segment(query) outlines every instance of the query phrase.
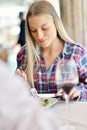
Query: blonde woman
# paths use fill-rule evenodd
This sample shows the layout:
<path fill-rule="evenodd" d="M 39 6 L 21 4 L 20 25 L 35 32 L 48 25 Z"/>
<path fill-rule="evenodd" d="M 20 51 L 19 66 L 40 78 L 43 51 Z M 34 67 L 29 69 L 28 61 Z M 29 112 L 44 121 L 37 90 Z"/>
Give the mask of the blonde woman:
<path fill-rule="evenodd" d="M 60 18 L 57 14 L 54 8 L 50 2 L 41 0 L 43 1 L 38 1 L 31 4 L 27 12 L 26 19 L 26 25 L 25 29 L 26 35 L 26 44 L 17 55 L 17 63 L 18 63 L 16 72 L 25 78 L 30 83 L 33 88 L 35 88 L 38 93 L 62 93 L 63 91 L 64 90 L 59 90 L 57 85 L 55 82 L 55 71 L 57 63 L 62 59 L 62 58 L 67 59 L 73 58 L 76 63 L 78 71 L 79 77 L 79 84 L 72 89 L 69 94 L 69 98 L 73 99 L 79 96 L 80 100 L 86 100 L 87 98 L 87 85 L 86 81 L 87 75 L 87 56 L 86 49 L 81 45 L 74 42 L 67 34 L 64 28 Z"/>

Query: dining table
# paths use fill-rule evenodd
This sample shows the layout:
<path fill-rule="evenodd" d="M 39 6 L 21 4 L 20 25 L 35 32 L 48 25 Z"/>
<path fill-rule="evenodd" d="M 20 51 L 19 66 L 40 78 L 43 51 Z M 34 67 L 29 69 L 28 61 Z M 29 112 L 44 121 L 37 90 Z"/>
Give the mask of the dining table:
<path fill-rule="evenodd" d="M 57 102 L 56 104 L 49 108 L 49 111 L 52 111 L 56 117 L 57 118 L 61 120 L 63 124 L 64 125 L 68 127 L 68 130 L 87 130 L 87 102 L 85 101 L 73 101 L 68 104 L 64 103 L 66 102 L 59 103 L 61 102 Z"/>

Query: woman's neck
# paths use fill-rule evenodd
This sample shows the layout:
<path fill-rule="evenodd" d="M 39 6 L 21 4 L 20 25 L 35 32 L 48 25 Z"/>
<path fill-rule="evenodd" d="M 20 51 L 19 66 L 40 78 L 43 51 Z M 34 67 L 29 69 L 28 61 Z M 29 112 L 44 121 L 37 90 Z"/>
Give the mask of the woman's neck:
<path fill-rule="evenodd" d="M 62 41 L 58 41 L 56 42 L 49 47 L 47 48 L 41 49 L 41 53 L 44 58 L 46 66 L 46 70 L 48 70 L 50 66 L 54 61 L 59 54 L 63 51 L 64 46 L 64 42 Z"/>
<path fill-rule="evenodd" d="M 41 48 L 40 51 L 41 49 L 41 53 L 43 56 L 47 55 L 51 55 L 49 56 L 53 55 L 57 55 L 61 53 L 60 52 L 63 50 L 64 44 L 64 42 L 58 39 L 56 39 L 49 47 L 45 48 Z"/>

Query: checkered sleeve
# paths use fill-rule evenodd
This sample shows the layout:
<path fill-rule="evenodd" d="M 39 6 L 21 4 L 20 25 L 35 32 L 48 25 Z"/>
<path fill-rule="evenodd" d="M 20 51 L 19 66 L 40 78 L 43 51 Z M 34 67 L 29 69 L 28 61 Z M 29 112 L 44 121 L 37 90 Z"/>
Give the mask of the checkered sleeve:
<path fill-rule="evenodd" d="M 26 50 L 26 46 L 23 46 L 19 52 L 18 51 L 17 58 L 17 70 L 18 68 L 24 70 L 25 70 L 27 65 L 27 57 Z"/>
<path fill-rule="evenodd" d="M 79 89 L 80 92 L 80 100 L 84 101 L 83 100 L 87 100 L 87 51 L 86 48 L 79 47 L 78 54 L 77 57 L 80 57 L 78 58 L 79 60 L 78 60 L 78 73 L 79 73 L 79 82 L 80 82 L 80 87 L 79 87 L 79 85 L 77 86 L 77 89 Z M 80 89 L 79 88 L 80 88 Z"/>

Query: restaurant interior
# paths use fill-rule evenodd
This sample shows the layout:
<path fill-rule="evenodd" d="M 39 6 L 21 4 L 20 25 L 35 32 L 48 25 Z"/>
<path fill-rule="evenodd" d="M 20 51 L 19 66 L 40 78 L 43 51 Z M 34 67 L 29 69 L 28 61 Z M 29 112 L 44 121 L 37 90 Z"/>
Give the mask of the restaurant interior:
<path fill-rule="evenodd" d="M 20 11 L 23 11 L 26 18 L 26 12 L 28 7 L 30 3 L 34 1 L 35 0 L 8 0 L 10 1 L 5 0 L 1 0 L 0 5 L 0 32 L 1 30 L 0 37 L 0 47 L 1 53 L 2 51 L 1 57 L 2 58 L 7 62 L 11 70 L 14 71 L 16 67 L 16 56 L 20 48 L 20 46 L 14 46 L 18 43 L 17 42 L 18 35 L 20 31 L 19 25 L 20 21 L 18 15 Z M 72 1 L 67 0 L 61 1 L 62 0 L 58 0 L 52 1 L 54 0 L 48 0 L 52 3 L 56 10 L 58 14 L 62 19 L 64 26 L 71 38 L 87 47 L 87 36 L 86 38 L 87 29 L 86 24 L 87 26 L 86 6 L 87 2 L 84 0 L 83 2 L 78 0 L 76 1 L 72 0 Z M 4 53 L 2 50 L 4 49 Z"/>
<path fill-rule="evenodd" d="M 17 59 L 17 54 L 21 48 L 21 46 L 17 44 L 17 42 L 18 36 L 20 32 L 20 28 L 19 27 L 20 21 L 18 16 L 20 11 L 23 11 L 24 13 L 24 17 L 26 17 L 27 8 L 28 8 L 30 4 L 34 1 L 39 1 L 37 0 L 0 0 L 0 59 L 1 59 L 6 62 L 11 72 L 14 73 L 16 69 L 17 65 L 16 57 Z M 52 3 L 56 10 L 59 16 L 62 20 L 65 28 L 72 39 L 73 39 L 77 42 L 82 44 L 83 46 L 87 47 L 87 12 L 87 1 L 85 0 L 81 1 L 83 0 L 47 0 L 50 1 Z M 69 106 L 65 105 L 66 106 L 60 105 L 59 107 L 55 107 L 54 110 L 51 109 L 49 110 L 54 112 L 57 117 L 57 113 L 63 122 L 64 127 L 60 130 L 86 130 L 87 128 L 87 121 L 86 123 L 87 115 L 87 111 L 86 113 L 87 108 L 87 104 L 85 101 L 84 106 L 81 102 L 81 104 L 69 104 Z M 84 111 L 83 113 L 81 112 Z"/>
<path fill-rule="evenodd" d="M 28 8 L 30 3 L 34 1 L 35 0 L 12 0 L 6 1 L 8 0 L 2 0 L 4 1 L 1 0 L 0 5 L 0 32 L 1 30 L 0 37 L 0 48 L 1 52 L 0 56 L 2 59 L 6 61 L 11 71 L 14 72 L 16 68 L 16 56 L 19 50 L 20 50 L 20 46 L 15 46 L 17 45 L 17 41 L 20 30 L 20 29 L 19 25 L 20 21 L 18 16 L 20 11 L 24 12 L 24 18 L 26 15 L 27 8 Z M 58 14 L 59 12 L 59 2 L 57 0 L 55 1 L 50 0 L 53 4 L 57 10 Z"/>

